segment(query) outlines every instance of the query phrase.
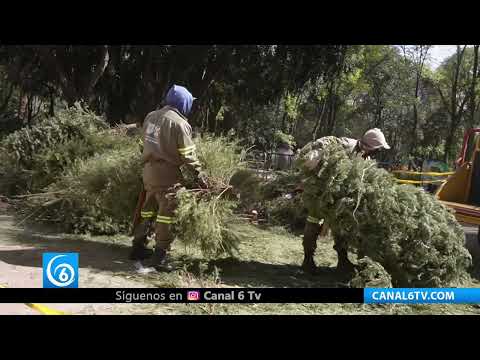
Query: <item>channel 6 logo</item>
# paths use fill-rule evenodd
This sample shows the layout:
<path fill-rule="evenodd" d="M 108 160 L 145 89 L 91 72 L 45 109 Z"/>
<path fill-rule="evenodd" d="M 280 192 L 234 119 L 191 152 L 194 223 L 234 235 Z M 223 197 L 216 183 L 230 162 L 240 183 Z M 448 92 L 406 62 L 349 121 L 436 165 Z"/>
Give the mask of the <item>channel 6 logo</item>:
<path fill-rule="evenodd" d="M 43 253 L 43 288 L 78 288 L 78 253 Z"/>

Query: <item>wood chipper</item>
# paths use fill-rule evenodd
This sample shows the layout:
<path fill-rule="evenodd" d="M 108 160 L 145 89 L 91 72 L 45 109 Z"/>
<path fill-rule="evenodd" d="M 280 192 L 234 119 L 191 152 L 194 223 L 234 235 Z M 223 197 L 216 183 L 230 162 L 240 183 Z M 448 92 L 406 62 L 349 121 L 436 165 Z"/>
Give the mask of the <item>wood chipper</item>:
<path fill-rule="evenodd" d="M 476 237 L 480 243 L 480 128 L 469 129 L 465 134 L 462 149 L 459 157 L 456 162 L 456 169 L 454 174 L 447 179 L 447 181 L 440 186 L 435 195 L 441 202 L 455 211 L 456 218 L 459 222 L 472 225 L 479 226 L 479 232 Z"/>

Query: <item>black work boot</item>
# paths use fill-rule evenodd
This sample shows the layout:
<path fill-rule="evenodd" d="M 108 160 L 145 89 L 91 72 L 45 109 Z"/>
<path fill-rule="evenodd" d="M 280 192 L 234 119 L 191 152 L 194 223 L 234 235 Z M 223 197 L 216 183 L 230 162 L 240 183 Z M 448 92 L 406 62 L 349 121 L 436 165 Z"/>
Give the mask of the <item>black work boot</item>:
<path fill-rule="evenodd" d="M 345 274 L 350 274 L 354 273 L 355 269 L 354 263 L 353 265 L 348 258 L 348 253 L 346 249 L 340 249 L 338 250 L 336 249 L 338 255 L 337 272 Z"/>
<path fill-rule="evenodd" d="M 305 254 L 303 263 L 302 264 L 302 269 L 305 273 L 309 274 L 313 274 L 315 273 L 317 269 L 316 265 L 314 261 L 313 254 Z"/>
<path fill-rule="evenodd" d="M 170 263 L 168 256 L 167 251 L 163 249 L 155 249 L 155 251 L 152 260 L 152 266 L 158 271 L 162 271 L 169 272 L 174 270 L 172 265 Z"/>
<path fill-rule="evenodd" d="M 130 252 L 129 259 L 135 261 L 141 261 L 145 260 L 149 258 L 153 255 L 153 250 L 146 248 L 145 246 L 133 244 L 132 251 Z"/>
<path fill-rule="evenodd" d="M 130 260 L 139 261 L 145 260 L 153 255 L 153 250 L 147 248 L 145 244 L 148 244 L 148 237 L 151 231 L 153 222 L 150 220 L 146 220 L 137 226 L 134 230 L 134 238 L 132 242 L 133 243 L 132 250 L 129 256 Z"/>

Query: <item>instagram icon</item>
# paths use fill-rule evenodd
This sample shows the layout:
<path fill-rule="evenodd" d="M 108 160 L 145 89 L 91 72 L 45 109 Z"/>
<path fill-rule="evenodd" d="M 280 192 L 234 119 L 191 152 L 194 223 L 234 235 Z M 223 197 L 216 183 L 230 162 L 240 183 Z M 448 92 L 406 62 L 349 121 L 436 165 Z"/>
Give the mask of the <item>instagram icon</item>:
<path fill-rule="evenodd" d="M 198 301 L 200 297 L 200 295 L 199 291 L 188 291 L 187 295 L 187 299 L 190 301 Z"/>

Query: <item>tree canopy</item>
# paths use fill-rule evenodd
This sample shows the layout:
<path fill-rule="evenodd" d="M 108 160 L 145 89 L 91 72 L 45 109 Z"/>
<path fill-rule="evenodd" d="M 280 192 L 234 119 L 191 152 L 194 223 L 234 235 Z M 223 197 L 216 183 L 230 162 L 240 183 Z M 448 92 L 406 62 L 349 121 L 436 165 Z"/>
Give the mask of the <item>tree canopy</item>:
<path fill-rule="evenodd" d="M 190 120 L 195 129 L 219 134 L 233 131 L 248 144 L 263 150 L 275 149 L 279 139 L 288 138 L 299 147 L 320 136 L 331 135 L 358 137 L 368 128 L 379 127 L 384 131 L 393 150 L 382 156 L 389 160 L 404 161 L 414 157 L 432 158 L 451 162 L 456 155 L 464 130 L 479 124 L 478 46 L 459 45 L 456 52 L 435 70 L 428 66 L 431 45 L 394 46 L 390 45 L 174 45 L 143 46 L 133 45 L 77 46 L 29 46 L 0 46 L 0 131 L 4 133 L 29 125 L 42 118 L 54 115 L 58 109 L 79 102 L 106 118 L 109 124 L 141 122 L 147 113 L 160 106 L 166 92 L 172 84 L 187 86 L 197 99 Z"/>

